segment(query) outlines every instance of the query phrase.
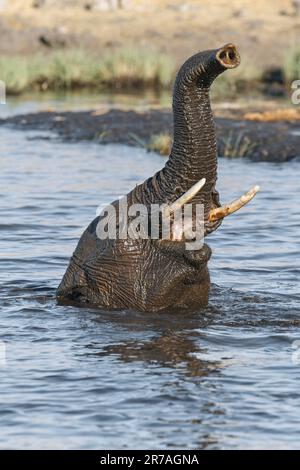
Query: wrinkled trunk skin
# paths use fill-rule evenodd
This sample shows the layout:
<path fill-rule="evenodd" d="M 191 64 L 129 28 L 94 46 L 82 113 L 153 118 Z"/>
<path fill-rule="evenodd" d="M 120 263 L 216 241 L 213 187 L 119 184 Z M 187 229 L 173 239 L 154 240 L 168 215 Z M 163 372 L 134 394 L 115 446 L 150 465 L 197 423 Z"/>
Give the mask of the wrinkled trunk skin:
<path fill-rule="evenodd" d="M 234 65 L 221 63 L 216 59 L 220 49 L 212 50 L 199 53 L 188 59 L 180 69 L 175 82 L 173 97 L 173 115 L 174 129 L 172 150 L 165 167 L 142 185 L 138 186 L 132 193 L 132 202 L 141 202 L 145 204 L 156 202 L 172 202 L 185 192 L 194 184 L 205 176 L 207 182 L 203 190 L 194 198 L 192 203 L 204 204 L 205 220 L 205 235 L 215 230 L 221 222 L 212 224 L 208 222 L 208 214 L 211 209 L 219 206 L 219 196 L 215 188 L 217 177 L 217 153 L 215 125 L 210 103 L 210 87 L 216 77 L 229 68 L 238 65 L 239 61 L 238 53 L 233 45 L 224 46 L 234 50 Z"/>
<path fill-rule="evenodd" d="M 184 242 L 144 240 L 100 240 L 95 233 L 99 217 L 90 224 L 81 238 L 58 290 L 58 300 L 92 304 L 109 309 L 128 308 L 141 311 L 189 310 L 207 305 L 210 285 L 207 263 L 211 255 L 210 248 L 206 244 L 199 251 L 187 252 Z M 128 205 L 139 203 L 149 206 L 153 203 L 160 204 L 173 202 L 202 178 L 206 178 L 206 185 L 194 198 L 192 203 L 204 204 L 205 226 L 205 236 L 219 227 L 220 222 L 210 223 L 208 219 L 209 210 L 220 205 L 215 187 L 217 176 L 217 159 L 215 125 L 210 105 L 209 90 L 214 79 L 227 68 L 233 68 L 239 64 L 239 56 L 235 47 L 231 44 L 219 49 L 199 53 L 193 56 L 184 63 L 177 76 L 174 88 L 173 101 L 174 127 L 173 147 L 169 158 L 163 169 L 132 190 L 127 196 Z"/>

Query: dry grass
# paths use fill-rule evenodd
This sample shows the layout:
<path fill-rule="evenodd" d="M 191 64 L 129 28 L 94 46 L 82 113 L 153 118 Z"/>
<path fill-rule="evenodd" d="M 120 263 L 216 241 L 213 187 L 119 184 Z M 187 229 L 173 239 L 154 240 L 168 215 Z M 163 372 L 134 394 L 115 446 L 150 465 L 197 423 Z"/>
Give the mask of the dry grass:
<path fill-rule="evenodd" d="M 130 139 L 136 144 L 146 149 L 146 150 L 156 152 L 160 154 L 160 155 L 169 156 L 172 146 L 172 140 L 171 135 L 167 132 L 162 132 L 157 134 L 153 134 L 150 138 L 148 143 L 142 139 L 137 135 L 133 133 L 129 134 Z"/>
<path fill-rule="evenodd" d="M 151 136 L 149 144 L 147 146 L 148 149 L 152 151 L 160 153 L 162 155 L 168 156 L 170 153 L 172 145 L 172 139 L 169 133 L 163 132 L 164 133 L 155 134 Z"/>
<path fill-rule="evenodd" d="M 219 152 L 222 156 L 230 159 L 237 158 L 245 158 L 249 157 L 256 147 L 256 144 L 249 139 L 243 132 L 238 133 L 234 132 L 230 132 L 227 137 L 220 140 Z M 148 144 L 135 134 L 131 133 L 130 137 L 134 143 L 150 151 L 152 151 L 164 156 L 169 156 L 172 148 L 172 136 L 167 132 L 160 132 L 162 133 L 155 134 L 151 136 Z"/>
<path fill-rule="evenodd" d="M 287 108 L 289 109 L 280 109 L 270 110 L 262 112 L 253 112 L 244 114 L 244 119 L 248 120 L 265 122 L 288 121 L 293 121 L 300 120 L 300 111 L 297 109 Z"/>
<path fill-rule="evenodd" d="M 220 152 L 222 156 L 230 159 L 237 158 L 245 158 L 249 157 L 256 147 L 256 144 L 251 141 L 248 136 L 247 136 L 241 131 L 238 135 L 234 132 L 230 132 L 229 135 L 221 140 Z"/>

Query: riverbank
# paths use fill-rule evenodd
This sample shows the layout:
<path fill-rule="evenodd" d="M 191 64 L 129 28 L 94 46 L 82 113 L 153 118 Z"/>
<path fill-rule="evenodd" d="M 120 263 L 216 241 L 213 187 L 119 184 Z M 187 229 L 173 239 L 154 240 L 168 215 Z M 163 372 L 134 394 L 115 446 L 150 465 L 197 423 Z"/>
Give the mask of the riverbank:
<path fill-rule="evenodd" d="M 172 125 L 172 111 L 161 109 L 136 110 L 108 109 L 104 108 L 91 111 L 65 112 L 40 112 L 23 115 L 19 115 L 0 120 L 0 125 L 6 125 L 13 128 L 26 130 L 53 131 L 62 141 L 77 142 L 85 140 L 102 143 L 120 143 L 133 146 L 139 146 L 167 154 L 171 145 Z M 255 161 L 282 162 L 289 161 L 300 157 L 300 120 L 296 111 L 286 112 L 286 120 L 278 120 L 275 113 L 269 115 L 265 113 L 248 114 L 238 111 L 227 114 L 220 111 L 216 118 L 219 155 L 229 158 L 246 158 Z M 280 117 L 284 117 L 283 110 Z"/>

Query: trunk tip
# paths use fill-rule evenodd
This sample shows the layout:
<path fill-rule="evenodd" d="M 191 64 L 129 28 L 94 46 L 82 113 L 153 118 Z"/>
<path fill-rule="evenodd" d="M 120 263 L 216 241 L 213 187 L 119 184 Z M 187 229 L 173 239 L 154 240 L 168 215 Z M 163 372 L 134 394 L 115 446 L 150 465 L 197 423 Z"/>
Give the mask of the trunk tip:
<path fill-rule="evenodd" d="M 236 68 L 240 63 L 240 56 L 238 52 L 237 48 L 234 44 L 230 43 L 231 44 L 227 44 L 221 48 L 217 51 L 216 57 L 219 63 L 226 69 Z"/>

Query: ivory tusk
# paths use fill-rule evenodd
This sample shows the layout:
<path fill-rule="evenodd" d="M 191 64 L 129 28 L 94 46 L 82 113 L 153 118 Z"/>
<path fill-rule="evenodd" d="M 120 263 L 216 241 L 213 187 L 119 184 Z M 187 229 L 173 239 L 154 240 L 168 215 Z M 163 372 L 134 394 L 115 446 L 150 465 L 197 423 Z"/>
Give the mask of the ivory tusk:
<path fill-rule="evenodd" d="M 169 215 L 170 213 L 175 212 L 180 209 L 183 205 L 189 202 L 204 186 L 206 182 L 206 178 L 202 178 L 186 192 L 169 206 L 166 207 L 165 211 L 165 215 Z"/>
<path fill-rule="evenodd" d="M 246 193 L 239 198 L 232 202 L 228 204 L 211 210 L 209 214 L 209 221 L 214 222 L 227 216 L 237 211 L 251 201 L 260 189 L 259 185 L 255 186 Z"/>

